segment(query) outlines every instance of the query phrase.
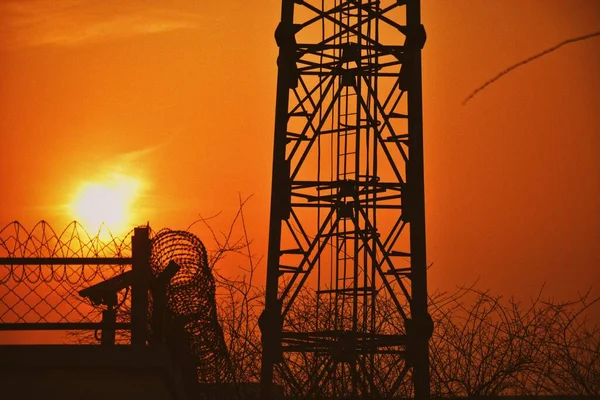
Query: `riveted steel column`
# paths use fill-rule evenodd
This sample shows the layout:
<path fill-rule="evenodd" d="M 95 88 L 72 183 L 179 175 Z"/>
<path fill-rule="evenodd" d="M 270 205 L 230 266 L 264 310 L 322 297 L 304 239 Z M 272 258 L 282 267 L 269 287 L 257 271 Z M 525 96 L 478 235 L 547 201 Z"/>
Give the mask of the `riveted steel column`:
<path fill-rule="evenodd" d="M 275 363 L 281 350 L 281 325 L 277 322 L 281 313 L 281 305 L 278 300 L 278 281 L 281 234 L 281 224 L 286 217 L 288 205 L 286 201 L 290 195 L 290 187 L 281 183 L 289 180 L 289 170 L 286 166 L 286 140 L 290 83 L 293 79 L 292 66 L 296 63 L 293 59 L 295 51 L 286 40 L 280 40 L 279 36 L 291 33 L 293 39 L 293 26 L 294 4 L 293 0 L 282 0 L 281 22 L 275 33 L 279 48 L 277 90 L 276 101 L 272 180 L 271 193 L 270 218 L 267 270 L 265 309 L 261 317 L 260 324 L 262 334 L 261 399 L 268 399 L 273 398 L 273 371 Z"/>
<path fill-rule="evenodd" d="M 411 218 L 410 227 L 411 267 L 412 297 L 411 307 L 412 323 L 409 347 L 413 365 L 413 376 L 416 399 L 428 399 L 430 395 L 429 362 L 429 352 L 428 343 L 431 332 L 431 321 L 427 308 L 427 279 L 425 217 L 424 186 L 423 133 L 422 83 L 421 46 L 424 42 L 424 31 L 421 23 L 420 0 L 407 1 L 407 25 L 409 34 L 423 35 L 422 40 L 415 40 L 421 44 L 411 50 L 410 79 L 408 83 L 408 102 L 409 160 L 407 164 L 407 182 L 410 193 Z"/>

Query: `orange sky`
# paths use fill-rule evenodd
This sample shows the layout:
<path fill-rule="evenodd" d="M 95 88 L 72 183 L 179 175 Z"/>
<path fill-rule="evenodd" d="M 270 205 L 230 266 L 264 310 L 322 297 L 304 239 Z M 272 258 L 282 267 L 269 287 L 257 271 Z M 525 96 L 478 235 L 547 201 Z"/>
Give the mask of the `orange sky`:
<path fill-rule="evenodd" d="M 201 214 L 207 216 L 223 210 L 224 216 L 216 221 L 222 229 L 237 209 L 238 195 L 255 194 L 245 212 L 258 256 L 266 253 L 274 112 L 277 49 L 272 35 L 280 14 L 280 0 L 211 2 L 195 0 L 178 1 L 110 2 L 83 0 L 0 1 L 0 226 L 17 219 L 29 225 L 43 218 L 60 228 L 73 218 L 65 208 L 82 182 L 117 173 L 131 174 L 144 182 L 142 196 L 136 200 L 136 224 L 150 221 L 153 227 L 185 228 Z M 480 286 L 519 296 L 533 294 L 545 281 L 548 292 L 570 297 L 600 280 L 600 37 L 570 45 L 514 71 L 462 106 L 461 101 L 475 88 L 504 68 L 565 39 L 600 30 L 600 2 L 592 0 L 501 1 L 423 0 L 423 20 L 429 36 L 424 52 L 424 104 L 428 259 L 435 264 L 430 274 L 430 289 L 446 288 L 480 279 Z"/>

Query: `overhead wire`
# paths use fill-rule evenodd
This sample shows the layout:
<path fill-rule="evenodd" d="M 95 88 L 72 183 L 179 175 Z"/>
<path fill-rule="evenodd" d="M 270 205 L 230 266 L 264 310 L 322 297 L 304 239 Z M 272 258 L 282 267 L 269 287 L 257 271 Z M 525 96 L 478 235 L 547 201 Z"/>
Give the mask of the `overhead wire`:
<path fill-rule="evenodd" d="M 600 36 L 600 31 L 590 33 L 585 35 L 567 39 L 551 47 L 533 55 L 503 70 L 470 93 L 463 101 L 462 104 L 463 106 L 479 93 L 498 80 L 512 71 L 539 58 L 540 58 L 557 50 L 566 45 Z"/>

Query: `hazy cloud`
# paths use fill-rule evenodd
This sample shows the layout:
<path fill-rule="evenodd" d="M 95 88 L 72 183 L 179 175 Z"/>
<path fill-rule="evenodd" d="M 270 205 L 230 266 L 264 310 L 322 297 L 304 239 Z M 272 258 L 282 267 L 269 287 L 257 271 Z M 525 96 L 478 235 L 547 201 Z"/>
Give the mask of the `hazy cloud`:
<path fill-rule="evenodd" d="M 194 29 L 200 26 L 200 18 L 198 13 L 188 12 L 168 8 L 168 3 L 164 4 L 150 1 L 144 2 L 117 2 L 90 0 L 35 0 L 29 1 L 9 0 L 0 2 L 0 31 L 5 47 L 21 47 L 50 45 L 59 46 L 77 46 L 85 44 L 187 29 Z"/>

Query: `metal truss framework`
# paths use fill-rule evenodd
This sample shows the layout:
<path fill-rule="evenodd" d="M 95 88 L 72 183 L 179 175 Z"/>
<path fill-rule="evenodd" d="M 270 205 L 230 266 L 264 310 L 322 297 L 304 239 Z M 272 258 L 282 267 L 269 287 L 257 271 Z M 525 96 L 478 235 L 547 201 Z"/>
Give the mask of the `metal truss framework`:
<path fill-rule="evenodd" d="M 421 52 L 426 36 L 420 21 L 420 1 L 393 0 L 283 0 L 281 21 L 274 34 L 279 48 L 274 152 L 266 304 L 260 323 L 263 336 L 263 358 L 261 376 L 263 398 L 272 397 L 272 383 L 283 382 L 292 396 L 336 398 L 346 396 L 382 398 L 405 395 L 429 398 L 428 341 L 432 327 L 427 308 L 423 171 L 421 65 Z"/>

